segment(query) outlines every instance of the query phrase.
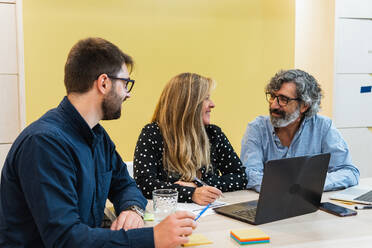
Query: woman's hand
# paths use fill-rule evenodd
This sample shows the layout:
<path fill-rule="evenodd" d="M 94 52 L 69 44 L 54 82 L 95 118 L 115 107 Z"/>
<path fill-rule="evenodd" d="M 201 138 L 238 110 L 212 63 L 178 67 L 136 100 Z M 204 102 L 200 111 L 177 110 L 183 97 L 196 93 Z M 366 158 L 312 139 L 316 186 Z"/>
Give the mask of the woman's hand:
<path fill-rule="evenodd" d="M 179 185 L 188 187 L 192 187 L 196 188 L 197 186 L 195 183 L 191 182 L 177 181 L 176 180 L 175 184 L 179 184 Z"/>
<path fill-rule="evenodd" d="M 208 186 L 204 186 L 196 188 L 192 196 L 192 200 L 196 203 L 200 205 L 206 205 L 213 202 L 217 199 L 222 195 L 222 192 L 218 189 L 214 187 Z"/>

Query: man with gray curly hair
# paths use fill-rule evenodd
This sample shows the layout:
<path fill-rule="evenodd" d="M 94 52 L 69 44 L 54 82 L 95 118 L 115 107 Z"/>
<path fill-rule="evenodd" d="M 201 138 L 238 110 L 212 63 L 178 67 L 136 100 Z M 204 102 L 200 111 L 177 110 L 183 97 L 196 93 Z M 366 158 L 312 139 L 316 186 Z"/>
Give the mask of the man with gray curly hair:
<path fill-rule="evenodd" d="M 358 184 L 359 178 L 359 170 L 353 165 L 347 144 L 333 124 L 331 119 L 318 115 L 322 95 L 320 86 L 314 77 L 302 70 L 294 69 L 292 70 L 281 70 L 272 78 L 266 88 L 266 98 L 269 104 L 269 108 L 270 116 L 260 116 L 248 124 L 247 128 L 242 140 L 241 153 L 241 159 L 245 167 L 248 180 L 247 188 L 251 188 L 259 192 L 261 185 L 263 174 L 263 164 L 269 160 L 294 157 L 324 153 L 330 153 L 331 157 L 324 187 L 325 191 L 340 189 L 352 186 Z"/>

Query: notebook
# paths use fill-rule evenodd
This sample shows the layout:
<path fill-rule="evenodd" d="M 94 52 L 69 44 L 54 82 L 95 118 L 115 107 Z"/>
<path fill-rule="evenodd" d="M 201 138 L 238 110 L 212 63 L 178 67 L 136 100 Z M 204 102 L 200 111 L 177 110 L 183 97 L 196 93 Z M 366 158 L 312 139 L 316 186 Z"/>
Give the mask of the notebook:
<path fill-rule="evenodd" d="M 177 210 L 179 210 L 188 211 L 193 213 L 196 215 L 200 213 L 200 212 L 206 207 L 195 203 L 177 203 Z M 206 213 L 203 214 L 203 216 L 206 216 L 211 214 L 215 214 L 215 212 L 213 210 L 214 208 L 226 205 L 226 202 L 221 202 L 223 201 L 216 200 L 215 202 L 211 203 L 211 204 Z"/>
<path fill-rule="evenodd" d="M 361 186 L 357 186 L 351 187 L 349 188 L 336 193 L 330 196 L 330 199 L 346 201 L 359 203 L 366 204 L 372 204 L 372 189 L 369 187 Z"/>
<path fill-rule="evenodd" d="M 245 222 L 252 224 L 261 224 L 305 214 L 317 211 L 320 203 L 329 162 L 330 158 L 330 153 L 298 157 L 267 161 L 264 166 L 264 173 L 259 197 L 258 201 L 251 201 L 219 207 L 214 209 L 217 213 Z"/>

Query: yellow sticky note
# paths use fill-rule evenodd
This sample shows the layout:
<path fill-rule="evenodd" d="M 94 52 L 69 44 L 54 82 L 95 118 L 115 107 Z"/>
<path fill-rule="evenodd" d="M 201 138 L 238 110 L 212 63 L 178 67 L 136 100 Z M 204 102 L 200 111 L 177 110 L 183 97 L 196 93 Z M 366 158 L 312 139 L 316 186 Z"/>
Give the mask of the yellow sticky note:
<path fill-rule="evenodd" d="M 144 217 L 144 221 L 154 221 L 154 214 L 153 213 L 145 212 Z"/>
<path fill-rule="evenodd" d="M 189 242 L 185 244 L 181 245 L 186 247 L 191 246 L 204 245 L 208 244 L 212 244 L 213 242 L 209 240 L 202 234 L 193 234 L 188 237 L 189 238 Z"/>

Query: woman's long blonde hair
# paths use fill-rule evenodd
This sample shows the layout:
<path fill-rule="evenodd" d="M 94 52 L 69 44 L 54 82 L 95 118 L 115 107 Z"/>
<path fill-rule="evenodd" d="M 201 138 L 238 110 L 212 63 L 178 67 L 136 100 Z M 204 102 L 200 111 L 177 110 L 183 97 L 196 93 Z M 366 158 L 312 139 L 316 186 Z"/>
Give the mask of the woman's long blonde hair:
<path fill-rule="evenodd" d="M 203 121 L 202 112 L 203 102 L 207 97 L 214 85 L 214 80 L 192 73 L 182 73 L 172 78 L 165 87 L 161 95 L 151 120 L 158 123 L 163 137 L 164 148 L 163 157 L 163 164 L 166 171 L 178 173 L 181 177 L 180 179 L 186 181 L 190 181 L 195 177 L 198 170 L 205 166 L 208 171 L 210 168 L 210 145 Z"/>

